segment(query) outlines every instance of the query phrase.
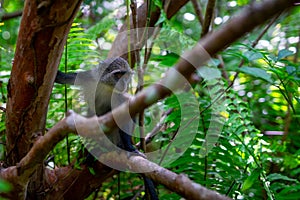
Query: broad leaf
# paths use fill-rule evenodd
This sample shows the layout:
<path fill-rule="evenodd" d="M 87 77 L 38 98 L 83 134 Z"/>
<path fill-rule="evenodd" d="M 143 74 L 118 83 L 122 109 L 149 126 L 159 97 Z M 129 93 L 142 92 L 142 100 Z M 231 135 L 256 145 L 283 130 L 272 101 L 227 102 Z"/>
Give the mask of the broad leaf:
<path fill-rule="evenodd" d="M 289 181 L 298 182 L 298 181 L 297 179 L 293 179 L 288 177 L 281 174 L 276 173 L 272 173 L 274 174 L 270 174 L 268 177 L 268 180 L 271 181 L 278 180 L 282 180 Z"/>
<path fill-rule="evenodd" d="M 244 54 L 246 58 L 250 61 L 252 61 L 263 58 L 263 56 L 260 52 L 248 51 L 246 52 L 244 53 L 246 54 Z"/>
<path fill-rule="evenodd" d="M 281 59 L 294 54 L 292 51 L 285 49 L 281 50 L 280 50 L 278 54 L 278 58 L 277 56 L 278 60 L 282 60 Z"/>
<path fill-rule="evenodd" d="M 287 73 L 290 75 L 294 74 L 296 72 L 296 68 L 293 66 L 287 66 L 286 69 Z"/>
<path fill-rule="evenodd" d="M 264 70 L 260 68 L 250 67 L 248 67 L 244 66 L 246 67 L 242 67 L 238 70 L 244 73 L 255 77 L 260 78 L 267 81 L 267 82 L 272 83 L 273 81 L 270 74 L 268 73 Z"/>
<path fill-rule="evenodd" d="M 258 167 L 257 169 L 254 170 L 251 174 L 244 182 L 242 187 L 242 191 L 244 191 L 252 187 L 253 184 L 257 181 L 261 171 Z"/>

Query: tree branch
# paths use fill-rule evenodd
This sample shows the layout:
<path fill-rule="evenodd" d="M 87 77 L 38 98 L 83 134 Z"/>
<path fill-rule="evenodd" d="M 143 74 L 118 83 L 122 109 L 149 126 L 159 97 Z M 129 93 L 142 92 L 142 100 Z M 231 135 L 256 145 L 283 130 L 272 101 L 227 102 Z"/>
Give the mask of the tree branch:
<path fill-rule="evenodd" d="M 202 29 L 204 25 L 204 21 L 202 13 L 201 7 L 198 2 L 198 0 L 192 0 L 192 2 L 195 12 L 200 24 L 202 27 Z"/>
<path fill-rule="evenodd" d="M 46 135 L 39 138 L 25 157 L 20 162 L 17 167 L 13 166 L 1 171 L 0 174 L 1 178 L 8 180 L 18 180 L 18 184 L 25 187 L 27 181 L 31 174 L 35 171 L 38 164 L 42 163 L 44 159 L 57 143 L 63 139 L 68 133 L 75 132 L 79 129 L 83 133 L 89 133 L 84 136 L 88 137 L 99 136 L 99 126 L 102 126 L 101 122 L 104 118 L 103 117 L 85 118 L 71 111 L 68 116 L 59 122 L 52 128 L 49 131 Z M 101 155 L 100 160 L 109 163 L 114 163 L 120 166 L 123 166 L 136 172 L 143 172 L 147 171 L 146 175 L 150 177 L 157 182 L 162 184 L 186 198 L 201 199 L 229 199 L 213 191 L 211 191 L 193 182 L 183 175 L 178 175 L 151 162 L 139 156 L 132 156 L 128 159 L 127 154 L 120 154 L 117 152 L 111 152 Z M 69 176 L 77 178 L 82 176 L 82 173 L 86 175 L 87 170 L 83 169 L 80 173 L 70 169 L 63 168 L 59 169 L 68 172 L 72 172 Z M 63 187 L 64 186 L 72 187 L 64 181 Z M 105 179 L 101 176 L 102 181 Z M 110 173 L 115 173 L 110 170 Z M 106 173 L 105 177 L 109 176 Z"/>
<path fill-rule="evenodd" d="M 219 199 L 225 200 L 230 198 L 224 196 L 214 191 L 208 189 L 196 183 L 192 182 L 189 178 L 182 174 L 179 175 L 164 168 L 140 156 L 133 156 L 128 159 L 126 154 L 118 155 L 115 151 L 113 156 L 110 152 L 110 155 L 104 155 L 105 159 L 110 159 L 106 162 L 111 161 L 111 157 L 122 157 L 120 160 L 120 158 L 116 161 L 126 161 L 118 163 L 125 165 L 130 169 L 136 172 L 141 172 L 150 171 L 144 174 L 149 177 L 156 182 L 166 186 L 166 187 L 187 199 L 197 199 L 202 200 Z"/>
<path fill-rule="evenodd" d="M 201 35 L 202 37 L 208 33 L 209 31 L 209 30 L 212 20 L 214 13 L 215 4 L 215 0 L 209 0 L 207 4 L 205 16 L 204 23 Z"/>

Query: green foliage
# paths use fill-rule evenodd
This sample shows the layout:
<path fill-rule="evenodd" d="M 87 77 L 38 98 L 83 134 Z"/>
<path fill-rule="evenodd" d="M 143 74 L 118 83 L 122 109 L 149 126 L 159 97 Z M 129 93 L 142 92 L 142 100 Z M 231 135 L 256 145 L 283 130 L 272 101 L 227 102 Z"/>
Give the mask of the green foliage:
<path fill-rule="evenodd" d="M 11 184 L 1 179 L 0 180 L 0 193 L 6 193 L 12 190 L 12 188 Z"/>
<path fill-rule="evenodd" d="M 244 66 L 244 67 L 239 68 L 239 71 L 249 75 L 251 75 L 255 77 L 263 79 L 268 82 L 272 83 L 274 81 L 271 79 L 271 75 L 269 74 L 264 70 L 260 68 L 257 68 Z"/>
<path fill-rule="evenodd" d="M 145 133 L 151 132 L 157 124 L 161 123 L 162 127 L 154 137 L 149 146 L 148 151 L 157 151 L 159 156 L 148 157 L 175 172 L 184 174 L 199 184 L 235 199 L 298 199 L 300 191 L 300 140 L 299 123 L 300 97 L 299 93 L 300 79 L 299 54 L 295 53 L 299 39 L 299 7 L 281 16 L 261 39 L 255 48 L 248 41 L 255 41 L 260 33 L 261 28 L 229 47 L 219 55 L 223 58 L 214 58 L 196 73 L 203 78 L 188 92 L 176 93 L 145 110 Z M 59 67 L 61 71 L 71 71 L 86 70 L 96 66 L 99 61 L 106 58 L 109 49 L 117 34 L 117 27 L 122 23 L 122 19 L 115 19 L 114 8 L 104 7 L 104 1 L 84 1 L 83 8 L 89 8 L 90 18 L 83 12 L 75 21 L 69 34 L 65 50 Z M 201 34 L 201 27 L 194 11 L 192 3 L 188 3 L 171 19 L 167 19 L 161 1 L 152 1 L 152 6 L 157 5 L 162 12 L 158 22 L 161 26 L 160 34 L 152 41 L 147 41 L 148 45 L 153 42 L 152 54 L 144 76 L 145 87 L 161 79 L 162 75 L 178 61 L 182 54 L 195 45 Z M 66 110 L 72 109 L 81 114 L 86 115 L 86 106 L 78 87 L 55 84 L 49 105 L 47 120 L 47 128 L 51 128 L 64 117 Z M 7 87 L 20 19 L 14 19 L 0 23 L 0 79 L 2 83 L 0 98 L 0 107 L 6 107 Z M 88 199 L 104 198 L 113 199 L 130 197 L 142 190 L 143 182 L 138 174 L 121 173 L 120 177 L 115 176 L 103 184 L 102 188 L 94 192 Z M 48 156 L 48 166 L 64 166 L 76 160 L 75 167 L 79 169 L 85 158 L 81 158 L 84 153 L 81 139 L 75 135 L 69 135 L 68 140 L 60 141 Z M 216 4 L 216 16 L 222 20 L 221 24 L 214 23 L 212 27 L 217 28 L 242 7 L 249 4 L 250 0 L 240 0 L 236 1 L 221 1 Z M 1 159 L 4 160 L 5 142 L 5 113 L 0 110 L 0 132 L 1 140 L 0 147 Z M 4 12 L 12 12 L 22 8 L 23 1 L 5 1 Z M 182 197 L 158 185 L 160 199 L 179 199 Z M 1 181 L 0 190 L 4 192 L 9 191 L 9 186 Z M 207 1 L 201 0 L 200 5 L 204 12 Z M 162 122 L 160 121 L 166 111 L 171 111 Z M 267 135 L 271 131 L 275 131 L 282 135 Z M 144 48 L 141 52 L 141 61 L 145 53 Z M 196 18 L 186 18 L 187 13 Z M 105 1 L 106 4 L 113 4 L 113 1 Z M 137 85 L 136 76 L 132 85 Z M 118 189 L 118 182 L 122 185 Z"/>

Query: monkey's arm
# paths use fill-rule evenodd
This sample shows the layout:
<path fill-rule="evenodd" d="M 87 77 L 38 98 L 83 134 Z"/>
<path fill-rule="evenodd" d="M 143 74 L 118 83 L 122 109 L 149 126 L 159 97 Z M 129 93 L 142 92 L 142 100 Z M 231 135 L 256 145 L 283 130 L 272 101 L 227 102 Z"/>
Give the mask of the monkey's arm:
<path fill-rule="evenodd" d="M 79 85 L 83 86 L 88 85 L 95 84 L 95 75 L 92 74 L 98 73 L 92 70 L 84 71 L 85 72 L 71 73 L 64 73 L 58 70 L 57 73 L 55 80 L 56 83 L 62 84 Z"/>
<path fill-rule="evenodd" d="M 58 71 L 55 79 L 55 82 L 61 84 L 67 84 L 74 85 L 77 75 L 77 73 L 64 73 L 60 71 Z"/>

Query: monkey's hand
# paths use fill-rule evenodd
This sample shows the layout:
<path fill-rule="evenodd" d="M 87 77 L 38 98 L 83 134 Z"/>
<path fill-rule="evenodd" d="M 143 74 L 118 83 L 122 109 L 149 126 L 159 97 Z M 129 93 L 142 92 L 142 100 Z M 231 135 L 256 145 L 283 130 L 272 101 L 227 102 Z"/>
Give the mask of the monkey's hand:
<path fill-rule="evenodd" d="M 132 152 L 127 152 L 127 157 L 130 158 L 132 156 L 140 156 L 146 159 L 147 159 L 146 155 L 145 154 L 141 152 L 136 149 Z"/>

